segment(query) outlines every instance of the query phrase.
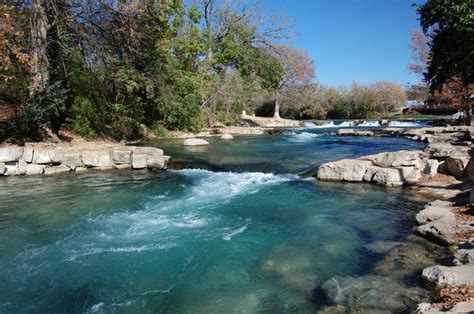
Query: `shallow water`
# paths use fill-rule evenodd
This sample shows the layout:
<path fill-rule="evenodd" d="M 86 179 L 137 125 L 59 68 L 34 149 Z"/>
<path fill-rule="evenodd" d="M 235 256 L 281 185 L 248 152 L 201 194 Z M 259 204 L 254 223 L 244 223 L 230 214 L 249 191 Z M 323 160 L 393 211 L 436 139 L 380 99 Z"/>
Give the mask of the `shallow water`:
<path fill-rule="evenodd" d="M 213 165 L 234 172 L 213 172 L 205 170 L 171 170 L 163 172 L 119 171 L 45 177 L 2 178 L 0 185 L 0 312 L 68 312 L 127 313 L 132 312 L 197 313 L 310 312 L 329 302 L 317 294 L 317 287 L 334 276 L 360 276 L 372 273 L 377 259 L 365 248 L 379 241 L 396 241 L 411 233 L 413 214 L 421 205 L 410 200 L 408 191 L 396 188 L 390 189 L 367 184 L 348 184 L 317 182 L 310 177 L 304 178 L 297 173 L 306 173 L 324 161 L 410 147 L 417 148 L 420 144 L 402 139 L 384 138 L 343 138 L 300 131 L 296 134 L 262 137 L 241 137 L 229 142 L 212 139 L 209 147 L 196 151 L 185 150 L 175 141 L 153 143 L 180 160 L 188 162 L 207 160 Z"/>

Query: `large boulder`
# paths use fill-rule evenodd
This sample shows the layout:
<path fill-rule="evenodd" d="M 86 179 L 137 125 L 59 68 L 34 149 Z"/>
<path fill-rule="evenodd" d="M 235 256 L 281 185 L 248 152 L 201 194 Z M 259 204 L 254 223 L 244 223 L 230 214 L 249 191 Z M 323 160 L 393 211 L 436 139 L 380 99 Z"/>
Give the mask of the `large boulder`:
<path fill-rule="evenodd" d="M 449 246 L 458 243 L 458 234 L 462 233 L 469 232 L 472 227 L 466 222 L 451 218 L 447 214 L 445 217 L 426 223 L 422 225 L 417 228 L 417 232 L 424 237 L 434 242 L 438 243 L 442 245 Z"/>
<path fill-rule="evenodd" d="M 407 184 L 413 184 L 420 178 L 421 174 L 419 170 L 415 170 L 414 167 L 402 167 L 388 168 L 384 167 L 370 166 L 367 171 L 363 178 L 364 181 L 376 183 L 381 185 L 390 186 L 401 186 Z"/>
<path fill-rule="evenodd" d="M 81 152 L 79 151 L 69 151 L 63 154 L 63 163 L 67 166 L 72 169 L 76 169 L 77 167 L 81 167 L 84 165 L 81 156 Z"/>
<path fill-rule="evenodd" d="M 189 139 L 185 139 L 183 143 L 184 146 L 200 146 L 209 145 L 209 144 L 206 140 L 198 138 L 191 138 Z"/>
<path fill-rule="evenodd" d="M 466 152 L 470 149 L 469 148 L 464 146 L 455 146 L 448 143 L 433 143 L 429 145 L 425 148 L 425 152 L 431 157 L 436 158 L 441 158 L 441 159 L 450 157 L 456 153 L 462 152 Z"/>
<path fill-rule="evenodd" d="M 4 175 L 7 176 L 15 176 L 20 174 L 19 171 L 18 166 L 18 162 L 9 162 L 5 163 L 5 170 Z"/>
<path fill-rule="evenodd" d="M 18 171 L 20 175 L 25 175 L 27 172 L 28 164 L 22 159 L 21 158 L 18 162 Z"/>
<path fill-rule="evenodd" d="M 26 175 L 42 175 L 44 172 L 45 165 L 34 164 L 32 163 L 27 165 Z"/>
<path fill-rule="evenodd" d="M 355 130 L 353 129 L 338 129 L 336 132 L 337 135 L 344 136 L 354 136 L 355 134 Z"/>
<path fill-rule="evenodd" d="M 112 153 L 112 159 L 115 164 L 130 164 L 131 162 L 132 148 L 130 147 L 122 147 L 118 148 L 114 148 L 113 152 Z"/>
<path fill-rule="evenodd" d="M 353 182 L 361 182 L 363 179 L 368 167 L 372 165 L 372 162 L 367 160 L 361 160 L 346 159 L 327 163 L 321 165 L 319 169 L 316 177 L 320 180 L 346 181 Z"/>
<path fill-rule="evenodd" d="M 136 154 L 143 154 L 149 156 L 162 156 L 164 152 L 163 151 L 163 150 L 158 148 L 152 147 L 134 147 L 133 149 L 133 153 Z"/>
<path fill-rule="evenodd" d="M 33 155 L 34 151 L 33 147 L 25 147 L 23 152 L 22 159 L 24 159 L 26 162 L 31 163 L 33 160 Z"/>
<path fill-rule="evenodd" d="M 59 165 L 57 166 L 46 166 L 44 170 L 44 174 L 47 175 L 53 175 L 57 174 L 66 173 L 71 171 L 71 169 L 65 165 Z"/>
<path fill-rule="evenodd" d="M 23 148 L 18 146 L 7 146 L 9 147 L 4 147 L 0 148 L 0 162 L 14 162 L 19 160 L 23 153 Z"/>
<path fill-rule="evenodd" d="M 33 158 L 33 163 L 40 164 L 52 164 L 55 159 L 55 149 L 51 148 L 36 148 L 34 149 Z"/>
<path fill-rule="evenodd" d="M 446 163 L 446 167 L 449 172 L 449 173 L 458 178 L 464 177 L 463 176 L 466 168 L 467 168 L 470 158 L 469 154 L 465 153 L 467 152 L 462 152 L 458 151 L 452 155 L 447 158 Z"/>
<path fill-rule="evenodd" d="M 148 158 L 146 154 L 138 154 L 134 152 L 132 156 L 132 168 L 135 169 L 143 169 L 147 167 L 147 160 Z"/>
<path fill-rule="evenodd" d="M 456 218 L 454 212 L 452 211 L 453 207 L 453 203 L 446 201 L 437 200 L 428 204 L 428 205 L 416 215 L 416 219 L 419 224 L 425 224 L 436 220 L 443 219 L 448 219 L 452 220 Z"/>
<path fill-rule="evenodd" d="M 401 150 L 403 151 L 390 152 L 382 153 L 378 154 L 378 157 L 374 160 L 374 164 L 383 167 L 403 167 L 412 166 L 418 169 L 422 166 L 422 158 L 424 157 L 424 153 L 421 151 Z"/>
<path fill-rule="evenodd" d="M 152 156 L 147 158 L 147 162 L 146 164 L 147 168 L 152 169 L 166 169 L 168 161 L 169 161 L 170 157 L 171 156 Z"/>
<path fill-rule="evenodd" d="M 474 285 L 474 265 L 468 264 L 469 265 L 455 266 L 450 267 L 444 266 L 434 266 L 424 269 L 422 273 L 422 277 L 426 280 L 433 283 L 438 284 L 445 284 L 458 286 L 459 285 Z"/>
<path fill-rule="evenodd" d="M 427 175 L 431 177 L 436 175 L 438 173 L 438 169 L 440 164 L 438 160 L 434 159 L 424 159 L 423 161 L 424 163 L 423 168 L 423 172 Z"/>
<path fill-rule="evenodd" d="M 111 168 L 113 165 L 111 155 L 111 151 L 107 149 L 84 149 L 81 154 L 81 158 L 83 163 L 86 167 L 98 167 Z"/>

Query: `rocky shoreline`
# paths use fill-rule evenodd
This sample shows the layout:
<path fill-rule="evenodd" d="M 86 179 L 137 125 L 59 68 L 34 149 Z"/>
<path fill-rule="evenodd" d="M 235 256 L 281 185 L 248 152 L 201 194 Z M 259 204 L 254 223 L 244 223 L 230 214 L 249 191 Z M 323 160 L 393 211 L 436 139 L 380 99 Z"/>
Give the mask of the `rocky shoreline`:
<path fill-rule="evenodd" d="M 171 157 L 164 155 L 163 150 L 153 147 L 146 147 L 128 146 L 116 143 L 104 142 L 92 142 L 74 141 L 70 143 L 28 143 L 23 146 L 12 145 L 0 147 L 0 176 L 37 175 L 49 175 L 70 172 L 80 173 L 92 170 L 133 169 L 166 169 L 168 161 Z"/>
<path fill-rule="evenodd" d="M 473 155 L 471 147 L 474 136 L 474 127 L 460 126 L 458 127 L 431 127 L 415 129 L 399 129 L 391 128 L 376 130 L 339 129 L 336 134 L 340 136 L 402 136 L 427 143 L 426 149 L 382 153 L 358 158 L 341 160 L 322 164 L 317 173 L 318 180 L 374 183 L 385 186 L 406 186 L 435 200 L 428 203 L 416 216 L 417 227 L 415 232 L 424 239 L 446 248 L 448 255 L 430 260 L 431 264 L 421 263 L 423 269 L 421 275 L 422 281 L 436 292 L 430 303 L 418 303 L 416 313 L 446 313 L 474 312 L 474 217 L 471 212 L 474 201 L 474 192 L 472 188 L 474 181 L 474 162 L 470 162 Z M 398 245 L 393 250 L 397 250 Z"/>

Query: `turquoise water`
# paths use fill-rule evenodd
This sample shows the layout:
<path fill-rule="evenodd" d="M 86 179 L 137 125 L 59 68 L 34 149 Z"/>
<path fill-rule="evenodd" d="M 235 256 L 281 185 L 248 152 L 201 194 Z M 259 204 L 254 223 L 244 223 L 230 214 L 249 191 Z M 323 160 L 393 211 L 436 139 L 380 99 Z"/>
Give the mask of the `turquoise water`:
<path fill-rule="evenodd" d="M 363 276 L 374 272 L 374 265 L 380 257 L 369 253 L 366 246 L 381 240 L 397 241 L 411 232 L 414 211 L 421 208 L 404 189 L 389 189 L 367 184 L 348 184 L 317 182 L 313 178 L 296 175 L 306 174 L 323 161 L 409 147 L 417 148 L 420 144 L 402 139 L 384 138 L 344 138 L 308 133 L 260 137 L 241 137 L 227 143 L 213 138 L 209 147 L 192 151 L 186 150 L 176 141 L 151 143 L 164 148 L 183 163 L 202 163 L 234 172 L 213 172 L 206 170 L 187 169 L 162 172 L 118 171 L 44 177 L 1 178 L 0 183 L 0 308 L 1 313 L 24 312 L 57 313 L 73 312 L 106 313 L 194 313 L 312 312 L 329 302 L 319 295 L 318 286 L 334 276 Z"/>

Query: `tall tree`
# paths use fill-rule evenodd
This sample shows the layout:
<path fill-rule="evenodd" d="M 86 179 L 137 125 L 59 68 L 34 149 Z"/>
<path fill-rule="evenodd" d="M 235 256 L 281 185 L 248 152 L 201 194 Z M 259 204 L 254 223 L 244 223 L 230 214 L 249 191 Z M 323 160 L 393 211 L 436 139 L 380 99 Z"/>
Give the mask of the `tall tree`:
<path fill-rule="evenodd" d="M 274 118 L 280 118 L 280 105 L 282 94 L 286 92 L 289 88 L 300 85 L 309 85 L 315 78 L 315 70 L 314 61 L 310 59 L 307 51 L 302 51 L 287 45 L 281 45 L 276 47 L 275 52 L 275 56 L 280 62 L 283 68 L 283 75 L 276 87 L 275 92 L 275 101 Z"/>
<path fill-rule="evenodd" d="M 440 90 L 444 84 L 455 78 L 459 78 L 465 87 L 474 82 L 474 1 L 446 0 L 430 0 L 418 7 L 418 11 L 423 32 L 431 38 L 428 67 L 424 77 L 429 84 L 431 91 Z"/>

